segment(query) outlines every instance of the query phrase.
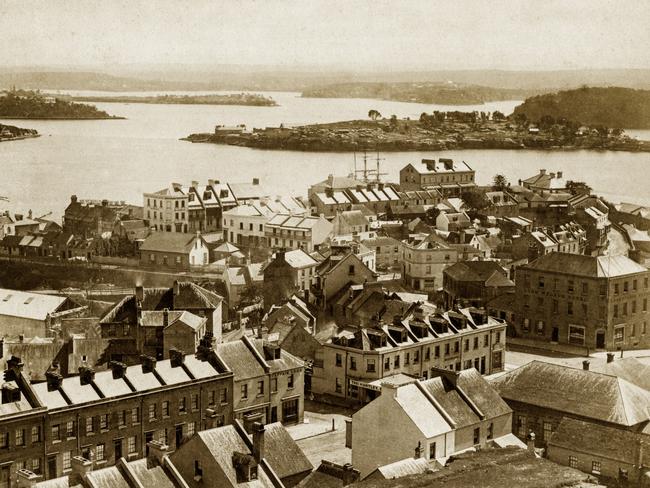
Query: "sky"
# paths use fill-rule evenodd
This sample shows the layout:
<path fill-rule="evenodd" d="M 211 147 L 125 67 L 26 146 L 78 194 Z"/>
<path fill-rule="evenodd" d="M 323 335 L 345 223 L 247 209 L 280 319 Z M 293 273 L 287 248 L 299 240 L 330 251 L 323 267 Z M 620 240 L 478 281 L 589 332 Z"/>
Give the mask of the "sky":
<path fill-rule="evenodd" d="M 469 0 L 329 1 L 151 0 L 42 0 L 0 0 L 0 29 L 3 47 L 0 51 L 0 66 L 72 66 L 109 68 L 126 65 L 267 65 L 291 67 L 309 66 L 365 69 L 388 68 L 396 70 L 425 69 L 514 69 L 650 68 L 650 2 L 646 0 Z"/>

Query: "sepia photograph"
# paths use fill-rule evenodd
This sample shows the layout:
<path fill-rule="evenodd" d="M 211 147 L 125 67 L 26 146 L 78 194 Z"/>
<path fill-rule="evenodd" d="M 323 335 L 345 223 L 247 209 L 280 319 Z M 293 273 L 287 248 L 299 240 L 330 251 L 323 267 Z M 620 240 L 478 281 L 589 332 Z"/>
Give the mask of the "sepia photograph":
<path fill-rule="evenodd" d="M 599 0 L 0 0 L 0 488 L 650 488 L 650 2 Z"/>

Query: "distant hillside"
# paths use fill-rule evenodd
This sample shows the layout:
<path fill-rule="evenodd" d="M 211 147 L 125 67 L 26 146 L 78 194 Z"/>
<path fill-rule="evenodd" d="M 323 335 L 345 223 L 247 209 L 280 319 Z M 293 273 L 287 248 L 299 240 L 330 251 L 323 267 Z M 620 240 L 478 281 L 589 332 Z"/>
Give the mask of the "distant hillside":
<path fill-rule="evenodd" d="M 105 119 L 118 118 L 96 108 L 96 106 L 72 102 L 48 96 L 44 96 L 38 92 L 18 90 L 0 93 L 0 117 L 15 119 Z"/>
<path fill-rule="evenodd" d="M 589 126 L 600 125 L 612 128 L 635 129 L 650 129 L 650 90 L 638 90 L 627 88 L 613 87 L 605 88 L 585 87 L 583 88 L 536 96 L 526 99 L 524 103 L 515 108 L 514 115 L 524 114 L 529 121 L 536 122 L 546 115 L 556 119 L 563 118 Z"/>
<path fill-rule="evenodd" d="M 325 98 L 366 98 L 430 104 L 459 105 L 472 105 L 481 104 L 489 101 L 522 99 L 540 91 L 534 92 L 514 89 L 505 89 L 471 85 L 460 85 L 453 83 L 369 83 L 356 82 L 352 83 L 343 83 L 320 86 L 309 88 L 303 91 L 302 97 Z"/>

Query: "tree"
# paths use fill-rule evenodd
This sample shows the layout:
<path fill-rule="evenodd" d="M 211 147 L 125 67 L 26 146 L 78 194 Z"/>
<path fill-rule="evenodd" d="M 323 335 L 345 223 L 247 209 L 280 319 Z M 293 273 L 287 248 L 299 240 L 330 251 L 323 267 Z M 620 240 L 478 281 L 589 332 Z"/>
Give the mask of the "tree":
<path fill-rule="evenodd" d="M 496 191 L 504 191 L 509 186 L 509 182 L 503 174 L 496 174 L 493 179 L 493 189 Z"/>
<path fill-rule="evenodd" d="M 240 294 L 240 305 L 245 306 L 252 305 L 258 303 L 262 300 L 263 296 L 263 291 L 261 287 L 253 283 L 252 284 L 245 286 L 242 290 Z"/>
<path fill-rule="evenodd" d="M 375 121 L 379 118 L 381 118 L 381 113 L 378 111 L 374 109 L 370 109 L 368 113 L 368 117 L 374 121 Z"/>
<path fill-rule="evenodd" d="M 573 195 L 584 194 L 590 194 L 592 189 L 592 188 L 585 183 L 585 182 L 569 180 L 566 185 L 567 190 Z"/>
<path fill-rule="evenodd" d="M 431 207 L 426 211 L 425 216 L 425 220 L 427 224 L 434 226 L 436 225 L 436 220 L 440 213 L 440 209 L 436 207 Z"/>
<path fill-rule="evenodd" d="M 466 205 L 472 209 L 479 211 L 487 207 L 489 204 L 484 192 L 476 189 L 472 189 L 464 192 L 461 194 L 461 198 Z"/>
<path fill-rule="evenodd" d="M 396 115 L 391 115 L 390 121 L 390 125 L 392 129 L 396 129 L 398 125 L 398 120 Z"/>
<path fill-rule="evenodd" d="M 495 121 L 501 121 L 505 120 L 506 117 L 505 116 L 502 112 L 498 111 L 493 111 L 492 116 L 492 120 Z"/>

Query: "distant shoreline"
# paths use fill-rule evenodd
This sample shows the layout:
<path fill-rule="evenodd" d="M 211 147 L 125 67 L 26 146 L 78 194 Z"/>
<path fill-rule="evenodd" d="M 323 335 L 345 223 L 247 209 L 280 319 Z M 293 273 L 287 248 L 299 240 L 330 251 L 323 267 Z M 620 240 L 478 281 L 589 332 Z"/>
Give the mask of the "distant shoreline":
<path fill-rule="evenodd" d="M 203 105 L 236 106 L 275 107 L 279 105 L 272 98 L 254 94 L 234 94 L 230 95 L 178 95 L 134 96 L 80 96 L 60 97 L 60 98 L 78 102 L 122 103 L 135 103 L 169 105 Z"/>
<path fill-rule="evenodd" d="M 63 117 L 49 116 L 45 117 L 23 116 L 18 116 L 6 115 L 0 114 L 0 120 L 126 120 L 127 118 L 122 116 L 86 117 Z"/>
<path fill-rule="evenodd" d="M 15 141 L 32 138 L 36 138 L 41 136 L 41 134 L 24 134 L 26 135 L 22 135 L 9 138 L 0 138 L 0 142 L 8 142 Z"/>

